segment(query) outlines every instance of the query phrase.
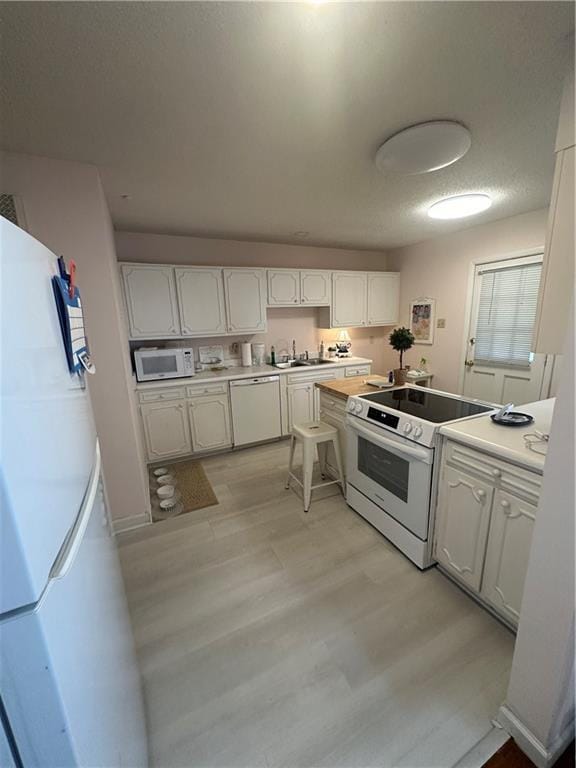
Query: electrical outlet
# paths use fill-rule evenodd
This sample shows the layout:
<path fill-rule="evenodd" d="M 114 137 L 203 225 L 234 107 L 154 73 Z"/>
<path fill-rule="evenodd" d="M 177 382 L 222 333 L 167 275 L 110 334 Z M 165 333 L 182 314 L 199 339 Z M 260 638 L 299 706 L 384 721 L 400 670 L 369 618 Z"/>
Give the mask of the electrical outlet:
<path fill-rule="evenodd" d="M 441 318 L 437 320 L 436 328 L 445 328 L 446 326 L 446 320 L 443 318 Z"/>

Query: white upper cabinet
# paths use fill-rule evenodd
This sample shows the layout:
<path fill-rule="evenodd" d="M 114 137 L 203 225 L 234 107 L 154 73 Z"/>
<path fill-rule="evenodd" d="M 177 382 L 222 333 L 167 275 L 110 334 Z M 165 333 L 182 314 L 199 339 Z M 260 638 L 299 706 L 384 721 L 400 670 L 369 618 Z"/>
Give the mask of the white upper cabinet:
<path fill-rule="evenodd" d="M 304 271 L 300 271 L 300 290 L 301 304 L 309 306 L 329 306 L 331 302 L 331 271 L 314 270 Z"/>
<path fill-rule="evenodd" d="M 368 323 L 366 319 L 367 299 L 367 272 L 333 272 L 332 277 L 331 327 L 353 327 L 364 326 Z"/>
<path fill-rule="evenodd" d="M 536 507 L 508 493 L 498 490 L 495 494 L 489 533 L 481 595 L 495 608 L 514 624 L 518 623 L 535 519 Z"/>
<path fill-rule="evenodd" d="M 268 306 L 292 306 L 300 304 L 300 272 L 286 269 L 267 270 L 268 292 Z"/>
<path fill-rule="evenodd" d="M 232 334 L 257 333 L 266 331 L 266 309 L 267 297 L 266 270 L 246 268 L 237 268 L 223 270 L 224 277 L 227 323 L 228 332 Z"/>
<path fill-rule="evenodd" d="M 180 310 L 182 336 L 191 336 L 202 337 L 214 335 L 223 335 L 227 332 L 222 272 L 221 268 L 183 267 L 175 269 L 176 286 Z"/>
<path fill-rule="evenodd" d="M 372 326 L 393 325 L 397 324 L 399 317 L 399 301 L 400 279 L 399 273 L 387 272 L 379 272 L 375 273 L 368 273 L 367 280 L 367 324 Z"/>
<path fill-rule="evenodd" d="M 172 336 L 180 336 L 180 326 L 173 267 L 160 265 L 123 264 L 121 268 L 130 334 L 131 338 L 168 338 Z"/>

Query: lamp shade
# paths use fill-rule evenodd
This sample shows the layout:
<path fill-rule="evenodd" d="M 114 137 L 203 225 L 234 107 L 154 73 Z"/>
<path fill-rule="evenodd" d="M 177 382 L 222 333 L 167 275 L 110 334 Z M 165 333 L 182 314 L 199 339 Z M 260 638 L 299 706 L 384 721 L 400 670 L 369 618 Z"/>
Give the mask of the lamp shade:
<path fill-rule="evenodd" d="M 342 342 L 342 343 L 351 341 L 351 338 L 347 330 L 348 329 L 342 329 L 338 334 L 337 338 L 337 342 Z"/>

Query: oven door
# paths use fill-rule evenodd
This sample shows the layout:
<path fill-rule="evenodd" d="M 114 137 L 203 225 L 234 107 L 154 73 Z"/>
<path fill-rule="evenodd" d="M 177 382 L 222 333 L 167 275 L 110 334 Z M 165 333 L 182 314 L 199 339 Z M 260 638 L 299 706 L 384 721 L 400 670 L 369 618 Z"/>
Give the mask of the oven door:
<path fill-rule="evenodd" d="M 427 538 L 434 450 L 419 445 L 371 424 L 349 415 L 347 419 L 348 445 L 347 479 L 350 484 L 424 542 Z"/>

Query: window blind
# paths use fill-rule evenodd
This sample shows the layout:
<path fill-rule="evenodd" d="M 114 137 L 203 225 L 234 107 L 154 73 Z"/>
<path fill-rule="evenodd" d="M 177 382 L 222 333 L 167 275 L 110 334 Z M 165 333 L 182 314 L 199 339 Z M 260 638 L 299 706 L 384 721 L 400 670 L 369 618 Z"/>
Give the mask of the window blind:
<path fill-rule="evenodd" d="M 532 359 L 531 352 L 532 335 L 536 314 L 538 291 L 542 266 L 540 262 L 483 271 L 481 275 L 481 284 L 474 350 L 474 362 L 523 366 L 528 366 Z"/>

